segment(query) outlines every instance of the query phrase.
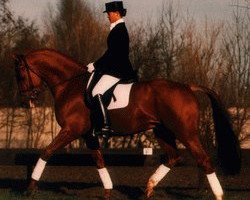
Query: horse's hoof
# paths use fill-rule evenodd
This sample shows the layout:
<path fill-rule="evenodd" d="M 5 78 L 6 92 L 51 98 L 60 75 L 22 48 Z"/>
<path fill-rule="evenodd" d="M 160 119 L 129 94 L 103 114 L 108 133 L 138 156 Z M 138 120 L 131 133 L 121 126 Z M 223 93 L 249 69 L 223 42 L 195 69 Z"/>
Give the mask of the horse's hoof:
<path fill-rule="evenodd" d="M 35 195 L 38 191 L 37 181 L 36 181 L 32 179 L 28 187 L 26 192 L 25 193 L 26 196 L 30 197 Z"/>
<path fill-rule="evenodd" d="M 155 184 L 153 180 L 149 180 L 147 184 L 147 187 L 145 191 L 147 199 L 148 198 L 149 198 L 153 195 L 154 189 L 153 191 Z"/>
<path fill-rule="evenodd" d="M 34 197 L 35 195 L 38 191 L 38 189 L 34 189 L 30 190 L 32 189 L 27 189 L 27 191 L 23 194 L 27 197 Z"/>
<path fill-rule="evenodd" d="M 110 200 L 111 198 L 111 191 L 113 190 L 109 189 L 105 189 L 104 192 L 104 200 Z"/>
<path fill-rule="evenodd" d="M 223 196 L 216 196 L 216 200 L 223 200 Z"/>
<path fill-rule="evenodd" d="M 153 192 L 154 192 L 153 188 L 147 188 L 145 192 L 146 194 L 146 198 L 149 198 L 153 196 Z"/>

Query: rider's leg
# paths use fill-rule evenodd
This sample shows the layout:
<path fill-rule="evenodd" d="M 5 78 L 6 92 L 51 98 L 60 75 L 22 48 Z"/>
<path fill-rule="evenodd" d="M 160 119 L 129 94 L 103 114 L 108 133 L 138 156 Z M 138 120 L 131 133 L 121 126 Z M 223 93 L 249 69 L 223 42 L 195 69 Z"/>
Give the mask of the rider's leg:
<path fill-rule="evenodd" d="M 93 97 L 98 94 L 101 94 L 102 95 L 109 89 L 119 81 L 120 81 L 120 79 L 116 77 L 110 75 L 106 75 L 106 74 L 102 76 L 93 89 L 92 92 Z"/>
<path fill-rule="evenodd" d="M 103 98 L 101 94 L 97 94 L 97 96 L 96 94 L 94 98 L 95 106 L 96 106 L 95 111 L 99 113 L 96 114 L 98 115 L 98 119 L 102 120 L 101 121 L 98 125 L 99 125 L 98 128 L 101 128 L 102 131 L 109 131 L 110 129 L 110 120 L 108 114 L 107 109 L 103 101 Z"/>
<path fill-rule="evenodd" d="M 110 122 L 106 106 L 103 101 L 103 97 L 102 95 L 110 88 L 117 83 L 120 79 L 109 75 L 103 75 L 95 86 L 92 91 L 92 94 L 94 98 L 94 102 L 97 104 L 97 112 L 101 114 L 102 116 L 102 131 L 109 131 L 110 129 Z"/>

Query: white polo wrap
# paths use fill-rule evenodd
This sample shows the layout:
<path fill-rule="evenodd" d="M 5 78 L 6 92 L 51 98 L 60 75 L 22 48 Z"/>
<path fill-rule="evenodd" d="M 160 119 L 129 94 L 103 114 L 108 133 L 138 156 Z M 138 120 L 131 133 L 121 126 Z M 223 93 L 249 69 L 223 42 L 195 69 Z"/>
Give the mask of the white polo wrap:
<path fill-rule="evenodd" d="M 40 158 L 38 159 L 40 160 L 38 160 L 36 165 L 33 171 L 31 178 L 37 181 L 39 181 L 40 178 L 42 173 L 43 173 L 45 167 L 47 162 L 43 160 Z"/>
<path fill-rule="evenodd" d="M 98 172 L 104 187 L 104 189 L 113 189 L 113 184 L 109 174 L 106 168 L 101 168 L 103 169 L 98 169 Z"/>
<path fill-rule="evenodd" d="M 154 186 L 156 186 L 166 175 L 170 170 L 171 169 L 166 166 L 162 164 L 157 168 L 157 169 L 153 175 L 151 176 L 149 180 L 153 180 Z"/>
<path fill-rule="evenodd" d="M 214 194 L 217 198 L 218 199 L 222 199 L 223 193 L 223 191 L 219 181 L 215 173 L 211 173 L 213 174 L 208 174 L 207 177 L 209 183 L 212 190 Z"/>

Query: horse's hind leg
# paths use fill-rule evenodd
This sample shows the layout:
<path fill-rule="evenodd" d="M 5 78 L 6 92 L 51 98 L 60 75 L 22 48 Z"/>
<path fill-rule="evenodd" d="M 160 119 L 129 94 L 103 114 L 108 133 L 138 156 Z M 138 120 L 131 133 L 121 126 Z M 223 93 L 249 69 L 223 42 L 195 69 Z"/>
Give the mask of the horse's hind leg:
<path fill-rule="evenodd" d="M 146 194 L 148 198 L 153 194 L 153 190 L 156 185 L 162 180 L 174 165 L 180 160 L 180 156 L 178 155 L 177 150 L 174 134 L 170 131 L 166 129 L 163 125 L 158 125 L 158 126 L 154 128 L 154 132 L 157 139 L 161 147 L 166 153 L 166 161 L 165 163 L 160 165 L 155 172 L 149 179 L 147 185 Z"/>
<path fill-rule="evenodd" d="M 108 171 L 106 167 L 105 168 L 105 164 L 103 156 L 100 150 L 99 141 L 97 136 L 92 135 L 92 133 L 89 133 L 85 135 L 84 138 L 86 142 L 87 148 L 92 150 L 92 157 L 96 164 L 97 170 L 103 184 L 104 190 L 104 198 L 105 200 L 109 200 L 111 197 L 111 192 L 113 188 L 113 184 Z"/>
<path fill-rule="evenodd" d="M 205 172 L 211 188 L 215 196 L 216 200 L 222 200 L 223 196 L 223 191 L 219 181 L 215 173 L 215 171 L 212 165 L 209 157 L 203 148 L 201 144 L 197 134 L 193 134 L 186 137 L 184 138 L 186 139 L 180 138 L 180 140 L 186 147 L 191 153 L 196 160 L 198 164 Z M 197 131 L 193 131 L 193 133 L 195 132 Z"/>

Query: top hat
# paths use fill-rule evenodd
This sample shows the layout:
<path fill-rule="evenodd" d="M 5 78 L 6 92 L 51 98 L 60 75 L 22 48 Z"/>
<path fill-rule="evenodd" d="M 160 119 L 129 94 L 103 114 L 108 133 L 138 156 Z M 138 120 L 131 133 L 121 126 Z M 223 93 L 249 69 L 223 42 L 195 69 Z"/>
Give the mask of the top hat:
<path fill-rule="evenodd" d="M 126 12 L 126 9 L 123 8 L 123 2 L 121 1 L 112 1 L 114 2 L 110 2 L 105 4 L 106 10 L 105 9 L 104 13 L 107 12 L 113 12 L 117 11 Z"/>

